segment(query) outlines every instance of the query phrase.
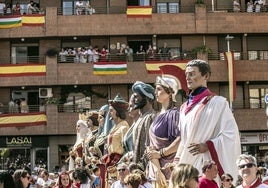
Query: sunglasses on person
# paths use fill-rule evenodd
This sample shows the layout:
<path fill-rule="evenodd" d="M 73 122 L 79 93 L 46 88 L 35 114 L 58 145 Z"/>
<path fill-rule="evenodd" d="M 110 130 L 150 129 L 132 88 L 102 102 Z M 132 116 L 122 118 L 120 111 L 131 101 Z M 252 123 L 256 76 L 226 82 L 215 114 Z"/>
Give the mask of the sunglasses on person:
<path fill-rule="evenodd" d="M 249 168 L 251 168 L 256 165 L 252 163 L 246 163 L 248 164 L 243 164 L 238 166 L 240 170 L 241 169 L 242 169 L 246 167 Z"/>
<path fill-rule="evenodd" d="M 121 170 L 123 172 L 127 169 L 122 168 L 124 169 L 118 169 L 119 173 Z"/>
<path fill-rule="evenodd" d="M 232 179 L 225 179 L 226 182 L 232 182 Z"/>

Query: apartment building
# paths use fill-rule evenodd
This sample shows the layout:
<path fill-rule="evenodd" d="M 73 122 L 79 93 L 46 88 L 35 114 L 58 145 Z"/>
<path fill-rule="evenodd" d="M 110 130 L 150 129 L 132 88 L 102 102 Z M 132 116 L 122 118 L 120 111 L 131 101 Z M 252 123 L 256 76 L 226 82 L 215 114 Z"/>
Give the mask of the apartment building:
<path fill-rule="evenodd" d="M 153 84 L 157 75 L 148 73 L 147 61 L 164 61 L 157 52 L 166 42 L 171 52 L 170 57 L 163 63 L 177 62 L 181 63 L 197 57 L 207 60 L 212 68 L 212 76 L 209 82 L 209 86 L 212 91 L 229 99 L 227 64 L 223 54 L 227 51 L 233 51 L 235 55 L 236 98 L 232 105 L 235 117 L 241 133 L 242 151 L 255 155 L 261 161 L 268 149 L 268 119 L 265 112 L 266 106 L 264 98 L 268 91 L 268 21 L 268 13 L 265 4 L 261 8 L 261 12 L 247 12 L 247 0 L 240 0 L 240 11 L 233 12 L 233 1 L 219 0 L 206 0 L 198 5 L 195 0 L 172 0 L 168 1 L 154 0 L 135 1 L 99 0 L 91 0 L 90 4 L 93 9 L 86 9 L 87 1 L 83 1 L 83 6 L 80 10 L 76 8 L 77 1 L 70 0 L 52 1 L 36 0 L 39 10 L 36 15 L 44 15 L 44 24 L 40 26 L 24 26 L 6 29 L 0 29 L 0 69 L 4 70 L 11 67 L 17 73 L 0 75 L 0 98 L 1 108 L 0 121 L 3 125 L 0 129 L 0 148 L 8 148 L 10 158 L 18 156 L 31 162 L 32 166 L 41 161 L 47 163 L 50 170 L 57 165 L 64 165 L 68 152 L 69 147 L 73 145 L 76 138 L 75 125 L 80 113 L 86 110 L 97 109 L 106 104 L 108 99 L 113 98 L 118 92 L 127 100 L 131 93 L 131 86 L 137 80 Z M 94 66 L 87 57 L 81 62 L 75 55 L 61 56 L 59 51 L 87 50 L 91 47 L 100 49 L 105 48 L 109 53 L 104 61 L 111 62 L 127 62 L 127 74 L 112 74 L 102 75 L 94 74 Z M 23 98 L 28 102 L 29 112 L 25 114 L 18 112 L 11 112 L 8 107 L 11 100 Z M 130 16 L 128 11 L 135 6 L 142 8 L 149 9 L 153 12 L 145 15 Z M 150 44 L 156 53 L 152 60 L 147 54 L 137 54 L 141 45 L 147 50 Z M 126 55 L 120 54 L 120 48 L 131 47 L 133 51 L 132 59 L 128 60 Z M 27 65 L 38 65 L 39 74 L 28 74 L 22 71 L 27 69 L 34 70 Z M 38 122 L 32 120 L 28 115 L 45 115 L 46 120 Z M 21 15 L 27 14 L 27 7 L 28 1 L 21 1 Z M 201 47 L 208 53 L 200 54 L 192 53 Z M 4 166 L 6 158 L 2 156 L 0 165 Z M 9 117 L 8 122 L 3 122 L 5 117 Z M 8 1 L 14 5 L 16 1 Z"/>

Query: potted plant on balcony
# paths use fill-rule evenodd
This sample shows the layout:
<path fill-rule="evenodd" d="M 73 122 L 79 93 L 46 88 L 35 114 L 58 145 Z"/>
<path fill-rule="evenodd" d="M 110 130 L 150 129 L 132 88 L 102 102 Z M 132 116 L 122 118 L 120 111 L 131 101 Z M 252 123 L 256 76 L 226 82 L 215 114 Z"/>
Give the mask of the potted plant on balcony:
<path fill-rule="evenodd" d="M 199 59 L 208 60 L 208 54 L 211 54 L 212 52 L 212 50 L 205 45 L 201 45 L 203 46 L 196 47 L 192 50 L 192 54 Z"/>
<path fill-rule="evenodd" d="M 195 4 L 199 5 L 204 4 L 204 0 L 196 0 Z"/>
<path fill-rule="evenodd" d="M 55 105 L 59 104 L 59 99 L 55 97 L 50 97 L 46 99 L 46 104 L 57 104 Z"/>

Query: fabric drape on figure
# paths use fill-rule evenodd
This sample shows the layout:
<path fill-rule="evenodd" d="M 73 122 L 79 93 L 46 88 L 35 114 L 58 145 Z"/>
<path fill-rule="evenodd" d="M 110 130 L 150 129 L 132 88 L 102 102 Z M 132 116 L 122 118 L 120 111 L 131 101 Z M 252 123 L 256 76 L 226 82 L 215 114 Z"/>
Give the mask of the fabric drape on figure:
<path fill-rule="evenodd" d="M 182 105 L 180 112 L 180 122 L 181 140 L 176 157 L 179 157 L 180 159 L 179 163 L 186 163 L 191 164 L 197 168 L 201 174 L 202 170 L 202 166 L 204 161 L 209 160 L 213 160 L 217 163 L 217 165 L 223 169 L 224 173 L 230 173 L 235 181 L 237 177 L 237 169 L 233 168 L 236 166 L 236 160 L 241 153 L 239 132 L 234 118 L 232 112 L 230 111 L 228 103 L 225 98 L 218 96 L 213 96 L 204 106 L 203 102 L 208 99 L 205 97 L 194 106 L 186 113 L 184 112 L 188 105 Z M 190 143 L 197 143 L 208 143 L 209 151 L 204 153 L 193 156 L 189 151 L 188 147 Z M 233 152 L 229 152 L 226 156 L 226 152 L 230 151 L 231 147 Z"/>
<path fill-rule="evenodd" d="M 168 147 L 180 134 L 179 127 L 178 128 L 179 122 L 179 109 L 175 108 L 172 109 L 168 110 L 164 113 L 163 114 L 159 114 L 154 120 L 150 128 L 149 137 L 150 135 L 150 146 L 155 146 L 158 151 L 162 148 Z M 168 163 L 172 163 L 175 156 L 175 153 L 168 156 L 160 158 L 159 160 L 161 168 L 162 167 L 163 167 Z M 168 169 L 163 170 L 163 172 L 166 177 L 166 179 L 170 179 L 171 171 L 168 167 Z M 155 179 L 153 170 L 150 164 L 149 165 L 149 177 L 153 179 Z"/>
<path fill-rule="evenodd" d="M 234 52 L 225 52 L 225 56 L 227 61 L 228 74 L 229 86 L 229 98 L 230 102 L 233 102 L 236 97 L 236 80 L 235 67 Z"/>
<path fill-rule="evenodd" d="M 148 164 L 147 163 L 144 158 L 144 153 L 147 145 L 148 147 L 150 143 L 149 140 L 149 129 L 151 125 L 156 114 L 153 112 L 152 112 L 150 113 L 145 114 L 138 119 L 135 124 L 133 128 L 133 147 L 134 145 L 133 152 L 133 162 L 138 163 L 142 163 L 143 167 L 144 167 Z"/>

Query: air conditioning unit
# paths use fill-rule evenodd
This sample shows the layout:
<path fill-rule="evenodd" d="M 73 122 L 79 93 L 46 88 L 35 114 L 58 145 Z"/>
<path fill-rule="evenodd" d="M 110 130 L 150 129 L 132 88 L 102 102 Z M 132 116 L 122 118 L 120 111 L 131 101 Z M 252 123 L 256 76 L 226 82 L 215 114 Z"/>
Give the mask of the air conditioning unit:
<path fill-rule="evenodd" d="M 53 96 L 52 92 L 52 88 L 39 88 L 39 98 L 48 98 Z"/>

